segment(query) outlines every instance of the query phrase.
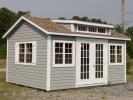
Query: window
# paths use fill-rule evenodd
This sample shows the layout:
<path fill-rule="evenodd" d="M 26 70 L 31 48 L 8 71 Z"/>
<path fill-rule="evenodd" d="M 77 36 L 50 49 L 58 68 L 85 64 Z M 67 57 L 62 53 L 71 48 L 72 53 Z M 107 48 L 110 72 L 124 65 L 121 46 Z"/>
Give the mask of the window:
<path fill-rule="evenodd" d="M 106 33 L 106 28 L 98 27 L 98 33 Z"/>
<path fill-rule="evenodd" d="M 59 41 L 54 41 L 56 42 L 52 42 L 54 43 L 53 48 L 54 48 L 53 51 L 54 57 L 53 55 L 54 58 L 53 64 L 54 63 L 53 65 L 56 67 L 59 67 L 70 66 L 74 64 L 74 42 L 69 42 L 63 41 L 57 42 Z"/>
<path fill-rule="evenodd" d="M 36 42 L 34 41 L 30 42 L 24 42 L 16 43 L 15 46 L 15 60 L 16 64 L 35 64 L 36 62 Z"/>
<path fill-rule="evenodd" d="M 110 29 L 105 27 L 101 27 L 90 25 L 82 25 L 78 24 L 77 27 L 77 32 L 83 32 L 87 33 L 87 32 L 91 33 L 95 33 L 108 34 L 110 31 Z"/>
<path fill-rule="evenodd" d="M 72 43 L 65 43 L 65 64 L 72 64 Z"/>
<path fill-rule="evenodd" d="M 87 31 L 87 26 L 85 25 L 78 25 L 78 31 Z"/>
<path fill-rule="evenodd" d="M 25 49 L 25 45 L 23 44 L 19 44 L 19 62 L 24 62 Z"/>
<path fill-rule="evenodd" d="M 88 26 L 88 31 L 91 32 L 97 32 L 97 27 L 93 26 Z"/>
<path fill-rule="evenodd" d="M 26 63 L 32 63 L 32 43 L 26 43 Z"/>
<path fill-rule="evenodd" d="M 122 46 L 118 45 L 110 45 L 110 63 L 119 63 L 117 64 L 122 63 Z"/>
<path fill-rule="evenodd" d="M 55 43 L 55 64 L 63 64 L 63 43 Z"/>

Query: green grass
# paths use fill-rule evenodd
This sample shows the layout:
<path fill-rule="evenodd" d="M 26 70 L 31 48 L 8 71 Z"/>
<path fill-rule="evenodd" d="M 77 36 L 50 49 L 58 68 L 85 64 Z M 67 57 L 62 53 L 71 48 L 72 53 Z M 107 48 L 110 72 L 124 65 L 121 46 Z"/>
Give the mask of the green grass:
<path fill-rule="evenodd" d="M 5 72 L 0 72 L 0 100 L 21 100 L 23 97 L 23 100 L 24 100 L 25 97 L 20 95 L 20 93 L 25 93 L 25 92 L 33 90 L 33 89 L 27 87 L 19 86 L 14 84 L 6 83 L 5 80 L 6 80 L 5 77 Z"/>
<path fill-rule="evenodd" d="M 0 72 L 0 83 L 4 83 L 5 81 L 5 72 Z"/>
<path fill-rule="evenodd" d="M 0 69 L 2 69 L 6 67 L 6 60 L 4 59 L 0 59 Z"/>
<path fill-rule="evenodd" d="M 133 76 L 133 59 L 131 59 L 127 61 L 127 72 L 128 76 Z"/>

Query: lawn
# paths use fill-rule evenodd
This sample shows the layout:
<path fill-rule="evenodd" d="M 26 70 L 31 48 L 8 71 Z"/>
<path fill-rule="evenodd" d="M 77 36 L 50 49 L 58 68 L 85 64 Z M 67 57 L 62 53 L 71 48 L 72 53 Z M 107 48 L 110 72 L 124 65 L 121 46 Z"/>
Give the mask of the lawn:
<path fill-rule="evenodd" d="M 27 87 L 19 86 L 14 84 L 6 83 L 5 80 L 5 72 L 0 72 L 0 100 L 22 100 L 20 99 L 25 100 L 25 95 L 23 95 L 24 93 L 35 90 Z"/>
<path fill-rule="evenodd" d="M 26 98 L 24 94 L 24 93 L 35 90 L 30 88 L 26 87 L 20 86 L 14 84 L 6 83 L 6 79 L 5 75 L 6 77 L 5 72 L 0 72 L 0 100 L 26 100 Z M 6 68 L 5 67 L 5 60 L 0 60 L 0 69 Z"/>
<path fill-rule="evenodd" d="M 131 59 L 127 61 L 127 73 L 129 76 L 133 76 L 133 59 Z"/>
<path fill-rule="evenodd" d="M 6 60 L 4 59 L 0 59 L 0 69 L 7 67 L 6 66 Z"/>

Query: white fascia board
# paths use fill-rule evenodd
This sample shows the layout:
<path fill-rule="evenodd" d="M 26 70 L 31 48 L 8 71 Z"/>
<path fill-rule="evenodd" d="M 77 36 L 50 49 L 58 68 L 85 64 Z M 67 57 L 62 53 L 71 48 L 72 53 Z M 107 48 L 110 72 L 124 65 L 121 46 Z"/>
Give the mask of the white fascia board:
<path fill-rule="evenodd" d="M 1 37 L 4 38 L 17 26 L 22 20 L 24 20 L 29 23 L 31 24 L 45 33 L 48 34 L 48 31 L 42 28 L 33 22 L 22 16 L 23 17 L 20 17 L 12 27 Z"/>
<path fill-rule="evenodd" d="M 72 36 L 81 37 L 86 37 L 95 38 L 104 39 L 108 39 L 121 40 L 126 40 L 127 41 L 132 39 L 121 38 L 111 37 L 99 36 L 89 35 L 85 35 L 75 34 L 65 33 L 61 33 L 49 32 L 49 34 L 54 35 L 68 36 Z"/>
<path fill-rule="evenodd" d="M 86 22 L 73 20 L 52 20 L 53 22 L 62 23 L 75 24 L 89 25 L 93 26 L 104 27 L 110 28 L 114 28 L 114 25 L 102 24 L 96 23 Z"/>

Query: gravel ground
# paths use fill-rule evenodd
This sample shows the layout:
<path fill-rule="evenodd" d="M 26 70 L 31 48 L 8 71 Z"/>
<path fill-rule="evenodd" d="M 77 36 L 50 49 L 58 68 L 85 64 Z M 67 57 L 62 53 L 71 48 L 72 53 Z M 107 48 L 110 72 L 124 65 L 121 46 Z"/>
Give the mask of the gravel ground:
<path fill-rule="evenodd" d="M 116 85 L 112 86 L 103 86 L 87 88 L 70 89 L 66 90 L 61 90 L 49 92 L 47 92 L 39 90 L 32 92 L 19 94 L 24 97 L 25 97 L 25 100 L 133 100 L 133 83 L 129 83 L 125 85 L 125 84 Z"/>

